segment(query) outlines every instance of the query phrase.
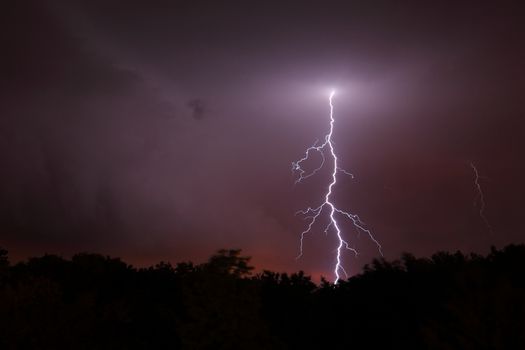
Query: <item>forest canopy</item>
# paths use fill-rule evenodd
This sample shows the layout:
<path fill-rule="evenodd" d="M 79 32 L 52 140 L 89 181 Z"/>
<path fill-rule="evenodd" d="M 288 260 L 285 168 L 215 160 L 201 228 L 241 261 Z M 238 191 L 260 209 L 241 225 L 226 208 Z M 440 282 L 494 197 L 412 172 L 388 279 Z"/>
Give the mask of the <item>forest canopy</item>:
<path fill-rule="evenodd" d="M 243 256 L 240 250 L 220 250 L 204 264 L 182 262 L 175 265 L 163 262 L 149 268 L 136 268 L 119 259 L 97 254 L 81 253 L 67 259 L 54 255 L 46 255 L 10 265 L 7 249 L 0 249 L 0 349 L 139 349 L 164 348 L 199 349 L 272 349 L 376 347 L 445 349 L 452 348 L 472 349 L 521 348 L 525 347 L 525 245 L 510 245 L 500 250 L 493 248 L 488 255 L 439 252 L 428 258 L 419 258 L 406 253 L 397 261 L 375 260 L 361 273 L 335 285 L 324 280 L 318 285 L 302 272 L 288 274 L 269 271 L 254 273 L 248 256 Z"/>

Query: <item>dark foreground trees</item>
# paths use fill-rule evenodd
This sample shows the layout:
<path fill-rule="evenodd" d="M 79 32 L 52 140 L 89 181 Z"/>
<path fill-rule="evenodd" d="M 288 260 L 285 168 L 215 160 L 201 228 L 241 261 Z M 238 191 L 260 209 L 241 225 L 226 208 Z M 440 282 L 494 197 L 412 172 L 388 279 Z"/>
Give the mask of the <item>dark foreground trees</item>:
<path fill-rule="evenodd" d="M 10 266 L 5 249 L 0 249 L 0 349 L 302 349 L 408 348 L 423 349 L 510 349 L 525 348 L 525 245 L 512 245 L 500 250 L 494 250 L 487 256 L 439 253 L 425 260 L 407 254 L 399 261 L 375 260 L 363 273 L 335 286 L 325 282 L 318 286 L 302 273 L 287 275 L 267 271 L 252 276 L 248 258 L 241 255 L 239 250 L 221 250 L 205 264 L 180 263 L 175 266 L 165 263 L 144 269 L 136 269 L 117 259 L 94 254 L 79 254 L 68 260 L 50 254 Z"/>

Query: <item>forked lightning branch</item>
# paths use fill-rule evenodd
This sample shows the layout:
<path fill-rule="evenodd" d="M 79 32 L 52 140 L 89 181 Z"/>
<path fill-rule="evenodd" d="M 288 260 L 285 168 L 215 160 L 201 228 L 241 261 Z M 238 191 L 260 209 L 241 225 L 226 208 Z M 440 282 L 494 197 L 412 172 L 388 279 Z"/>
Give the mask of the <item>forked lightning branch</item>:
<path fill-rule="evenodd" d="M 375 243 L 382 256 L 382 248 L 369 229 L 365 227 L 364 223 L 360 220 L 359 216 L 340 209 L 333 202 L 332 195 L 336 189 L 337 180 L 339 174 L 347 175 L 353 177 L 353 175 L 340 167 L 332 139 L 335 125 L 333 99 L 336 91 L 332 91 L 329 96 L 329 111 L 330 125 L 328 133 L 324 137 L 324 141 L 321 145 L 316 141 L 313 145 L 306 150 L 304 156 L 296 162 L 292 162 L 292 170 L 300 175 L 295 183 L 299 183 L 314 175 L 321 170 L 327 161 L 331 162 L 331 179 L 328 185 L 323 201 L 317 207 L 309 207 L 296 213 L 303 215 L 308 222 L 307 226 L 300 236 L 300 245 L 298 259 L 303 255 L 304 241 L 306 235 L 312 232 L 320 219 L 325 215 L 328 219 L 328 224 L 322 229 L 325 234 L 334 233 L 337 239 L 336 253 L 334 271 L 335 278 L 334 283 L 336 285 L 341 277 L 341 273 L 348 277 L 348 274 L 343 266 L 342 255 L 346 250 L 356 255 L 358 254 L 356 248 L 350 245 L 346 239 L 338 220 L 348 220 L 359 230 L 367 234 L 370 239 Z M 307 161 L 313 153 L 317 153 L 322 157 L 319 166 L 310 171 L 306 171 L 303 167 L 303 163 Z"/>

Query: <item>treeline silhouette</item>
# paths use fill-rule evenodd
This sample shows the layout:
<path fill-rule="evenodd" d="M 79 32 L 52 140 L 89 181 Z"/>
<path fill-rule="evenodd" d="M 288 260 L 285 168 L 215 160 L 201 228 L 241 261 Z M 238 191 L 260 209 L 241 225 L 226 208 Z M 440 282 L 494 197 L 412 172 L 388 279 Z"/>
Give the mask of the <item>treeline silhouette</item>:
<path fill-rule="evenodd" d="M 55 255 L 47 255 L 11 265 L 6 250 L 0 248 L 0 349 L 377 349 L 514 349 L 525 348 L 525 245 L 510 245 L 501 250 L 493 248 L 487 256 L 440 252 L 429 258 L 417 258 L 407 253 L 398 261 L 375 260 L 358 275 L 334 285 L 324 280 L 317 286 L 302 271 L 290 275 L 267 271 L 253 275 L 249 257 L 242 256 L 240 250 L 221 250 L 204 264 L 180 263 L 175 266 L 162 262 L 150 268 L 135 268 L 118 259 L 95 254 L 77 254 L 69 260 Z"/>

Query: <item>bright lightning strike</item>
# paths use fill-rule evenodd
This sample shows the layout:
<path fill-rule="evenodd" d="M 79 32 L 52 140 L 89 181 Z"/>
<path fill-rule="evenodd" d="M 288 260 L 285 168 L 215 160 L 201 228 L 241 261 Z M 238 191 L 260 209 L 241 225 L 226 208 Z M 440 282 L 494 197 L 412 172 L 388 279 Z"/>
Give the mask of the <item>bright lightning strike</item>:
<path fill-rule="evenodd" d="M 341 272 L 348 277 L 348 276 L 342 264 L 342 256 L 343 250 L 348 250 L 357 255 L 358 251 L 345 240 L 337 220 L 337 216 L 350 220 L 357 229 L 367 234 L 370 239 L 375 243 L 381 255 L 383 255 L 381 246 L 357 215 L 339 209 L 332 201 L 332 194 L 337 181 L 337 174 L 342 173 L 353 177 L 353 175 L 345 170 L 339 167 L 337 157 L 332 139 L 335 121 L 333 115 L 333 98 L 336 91 L 332 91 L 329 97 L 330 115 L 330 128 L 328 134 L 325 135 L 324 142 L 319 145 L 317 140 L 312 146 L 306 149 L 304 157 L 295 162 L 292 162 L 292 171 L 297 172 L 299 175 L 296 184 L 314 175 L 322 168 L 326 160 L 326 152 L 333 161 L 331 180 L 328 186 L 323 202 L 315 208 L 309 207 L 296 213 L 305 215 L 305 220 L 309 220 L 307 227 L 301 234 L 300 239 L 299 259 L 303 254 L 303 246 L 305 235 L 311 232 L 314 225 L 323 212 L 328 212 L 329 224 L 323 229 L 327 235 L 331 229 L 335 232 L 338 243 L 336 251 L 336 263 L 334 269 L 335 279 L 334 284 L 337 284 L 341 276 Z M 309 172 L 303 169 L 301 164 L 309 159 L 310 156 L 314 151 L 321 155 L 321 162 L 318 167 Z"/>
<path fill-rule="evenodd" d="M 474 199 L 474 205 L 478 207 L 478 199 L 479 201 L 479 215 L 485 224 L 490 233 L 493 233 L 493 229 L 484 213 L 486 204 L 485 206 L 484 194 L 482 190 L 481 185 L 479 181 L 481 177 L 480 176 L 476 166 L 471 161 L 470 166 L 473 170 L 474 176 L 474 183 L 476 191 L 476 196 Z"/>

